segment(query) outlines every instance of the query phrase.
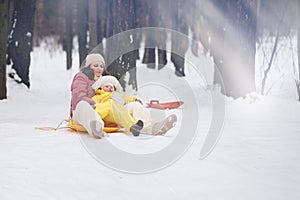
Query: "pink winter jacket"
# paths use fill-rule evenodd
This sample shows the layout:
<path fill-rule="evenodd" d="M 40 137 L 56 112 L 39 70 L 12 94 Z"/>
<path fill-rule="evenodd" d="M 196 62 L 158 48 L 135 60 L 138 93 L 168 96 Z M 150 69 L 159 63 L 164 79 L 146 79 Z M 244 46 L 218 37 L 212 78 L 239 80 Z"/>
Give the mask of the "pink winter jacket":
<path fill-rule="evenodd" d="M 95 103 L 95 101 L 91 99 L 95 94 L 95 92 L 92 88 L 92 86 L 95 81 L 96 80 L 90 80 L 84 73 L 80 72 L 78 72 L 74 77 L 71 85 L 71 89 L 72 95 L 71 100 L 70 115 L 72 118 L 72 112 L 76 107 L 77 103 L 83 100 L 87 102 L 92 105 L 96 104 Z"/>

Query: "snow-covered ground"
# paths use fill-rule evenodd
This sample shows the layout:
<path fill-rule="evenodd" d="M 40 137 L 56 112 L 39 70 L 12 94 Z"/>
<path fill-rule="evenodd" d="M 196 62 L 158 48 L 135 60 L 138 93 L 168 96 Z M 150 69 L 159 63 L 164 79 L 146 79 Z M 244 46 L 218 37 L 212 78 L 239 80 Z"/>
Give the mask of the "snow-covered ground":
<path fill-rule="evenodd" d="M 284 199 L 295 200 L 300 199 L 300 125 L 300 103 L 294 98 L 283 98 L 253 94 L 244 99 L 225 98 L 225 118 L 220 139 L 211 154 L 204 159 L 199 159 L 200 151 L 211 122 L 213 113 L 211 91 L 205 88 L 205 84 L 190 65 L 185 78 L 178 78 L 174 74 L 171 62 L 159 73 L 140 64 L 138 69 L 139 83 L 151 79 L 154 83 L 141 85 L 141 90 L 136 93 L 145 102 L 152 98 L 167 100 L 177 98 L 186 101 L 182 109 L 166 111 L 150 110 L 154 116 L 160 116 L 175 112 L 179 117 L 179 123 L 166 137 L 146 137 L 134 138 L 120 133 L 112 134 L 104 140 L 93 140 L 93 144 L 100 145 L 105 140 L 125 152 L 136 154 L 146 154 L 156 152 L 166 148 L 177 138 L 178 134 L 190 134 L 181 129 L 184 120 L 194 121 L 198 124 L 195 137 L 180 159 L 160 170 L 150 173 L 133 174 L 111 169 L 98 160 L 89 150 L 87 144 L 88 136 L 71 132 L 67 129 L 60 129 L 56 131 L 45 131 L 34 129 L 38 127 L 55 127 L 64 119 L 68 119 L 70 98 L 70 84 L 73 76 L 78 70 L 78 63 L 74 63 L 72 70 L 65 71 L 65 53 L 59 48 L 50 53 L 43 45 L 32 52 L 31 79 L 31 89 L 7 79 L 8 91 L 8 99 L 0 102 L 0 199 L 106 199 L 110 200 L 131 199 L 194 199 L 224 199 L 228 200 L 239 199 L 273 199 Z M 185 110 L 198 110 L 198 119 L 186 119 Z M 191 88 L 192 94 L 180 86 L 186 82 Z M 166 87 L 167 83 L 176 88 L 178 93 L 174 94 L 170 88 Z M 197 101 L 196 105 L 188 105 L 192 98 Z M 159 83 L 163 79 L 169 81 Z"/>

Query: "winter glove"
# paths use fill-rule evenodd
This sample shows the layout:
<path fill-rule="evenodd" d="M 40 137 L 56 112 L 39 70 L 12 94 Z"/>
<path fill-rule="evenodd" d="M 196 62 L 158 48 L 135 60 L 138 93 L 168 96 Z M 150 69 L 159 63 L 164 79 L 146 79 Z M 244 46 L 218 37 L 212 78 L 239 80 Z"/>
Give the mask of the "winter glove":
<path fill-rule="evenodd" d="M 143 102 L 139 99 L 134 100 L 137 102 L 138 102 L 143 105 Z"/>

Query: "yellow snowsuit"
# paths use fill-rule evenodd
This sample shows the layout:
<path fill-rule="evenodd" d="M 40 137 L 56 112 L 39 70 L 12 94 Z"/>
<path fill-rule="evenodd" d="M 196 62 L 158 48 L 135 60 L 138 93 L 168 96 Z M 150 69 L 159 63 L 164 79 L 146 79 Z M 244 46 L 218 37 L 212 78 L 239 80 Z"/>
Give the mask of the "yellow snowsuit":
<path fill-rule="evenodd" d="M 96 90 L 96 94 L 92 99 L 96 102 L 96 106 L 95 110 L 100 116 L 104 122 L 106 127 L 110 127 L 114 126 L 119 125 L 125 128 L 126 130 L 130 132 L 130 127 L 135 124 L 136 124 L 136 120 L 132 117 L 124 107 L 124 105 L 117 101 L 113 99 L 112 98 L 112 93 L 110 92 L 106 92 L 101 89 L 97 89 L 99 90 Z M 118 93 L 123 99 L 125 103 L 125 104 L 136 100 L 136 96 L 129 96 L 122 94 Z"/>

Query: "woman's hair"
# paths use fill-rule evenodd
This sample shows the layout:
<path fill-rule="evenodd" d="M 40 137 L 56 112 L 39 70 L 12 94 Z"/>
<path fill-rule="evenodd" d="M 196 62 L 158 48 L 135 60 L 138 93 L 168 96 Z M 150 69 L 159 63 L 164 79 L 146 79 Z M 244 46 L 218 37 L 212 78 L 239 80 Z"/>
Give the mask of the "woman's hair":
<path fill-rule="evenodd" d="M 110 72 L 107 71 L 105 67 L 105 70 L 104 70 L 102 75 L 104 76 L 107 75 L 111 75 Z"/>
<path fill-rule="evenodd" d="M 92 69 L 91 70 L 90 65 L 81 69 L 82 73 L 84 73 L 90 80 L 94 80 L 94 73 Z M 105 68 L 102 74 L 103 76 L 107 75 L 111 75 L 110 74 Z"/>
<path fill-rule="evenodd" d="M 90 80 L 94 80 L 94 73 L 92 69 L 91 70 L 90 66 L 82 68 L 81 72 L 82 70 L 82 74 L 83 72 Z"/>

